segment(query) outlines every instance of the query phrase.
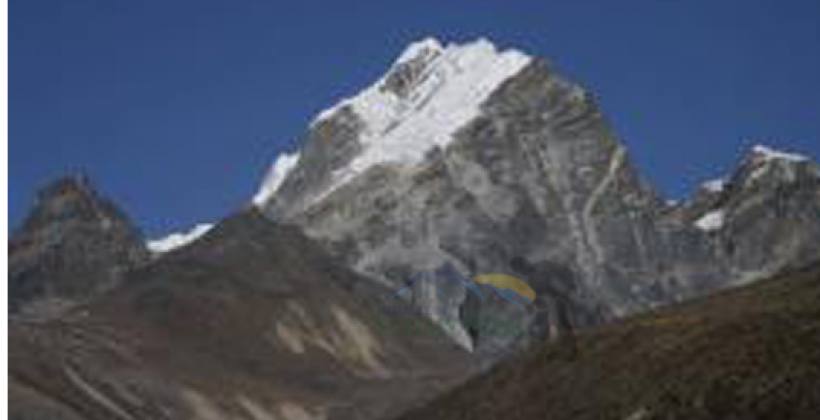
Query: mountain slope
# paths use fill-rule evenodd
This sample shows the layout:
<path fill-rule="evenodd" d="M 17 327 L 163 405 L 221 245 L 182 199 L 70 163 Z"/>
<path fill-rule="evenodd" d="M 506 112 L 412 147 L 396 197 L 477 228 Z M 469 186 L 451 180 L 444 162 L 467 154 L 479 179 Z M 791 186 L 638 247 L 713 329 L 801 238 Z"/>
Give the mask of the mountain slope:
<path fill-rule="evenodd" d="M 513 50 L 501 51 L 485 40 L 445 46 L 430 39 L 409 46 L 376 83 L 319 115 L 308 129 L 300 151 L 279 158 L 254 201 L 273 219 L 297 224 L 353 269 L 395 289 L 417 274 L 451 266 L 468 278 L 487 273 L 505 273 L 525 280 L 537 293 L 535 309 L 519 318 L 527 334 L 506 339 L 511 343 L 553 335 L 562 330 L 593 325 L 625 315 L 770 275 L 788 266 L 805 264 L 820 245 L 820 168 L 813 162 L 782 153 L 751 153 L 727 187 L 705 202 L 670 207 L 640 176 L 591 94 L 561 75 L 545 61 Z M 415 291 L 412 300 L 462 346 L 481 352 L 499 341 L 485 331 L 468 331 L 461 316 L 469 295 L 465 287 Z"/>
<path fill-rule="evenodd" d="M 387 416 L 460 380 L 470 369 L 462 351 L 430 324 L 419 318 L 389 316 L 388 309 L 400 304 L 331 259 L 294 227 L 276 226 L 252 210 L 227 218 L 194 243 L 170 252 L 128 274 L 122 285 L 53 319 L 18 319 L 10 325 L 9 348 L 11 418 L 154 419 L 268 418 L 285 419 L 366 419 Z"/>
<path fill-rule="evenodd" d="M 812 268 L 793 272 L 752 285 L 598 328 L 554 344 L 543 345 L 502 364 L 485 376 L 475 378 L 429 405 L 401 416 L 401 420 L 424 419 L 454 420 L 459 419 L 621 419 L 638 420 L 661 419 L 701 420 L 712 419 L 815 419 L 820 409 L 820 264 Z"/>

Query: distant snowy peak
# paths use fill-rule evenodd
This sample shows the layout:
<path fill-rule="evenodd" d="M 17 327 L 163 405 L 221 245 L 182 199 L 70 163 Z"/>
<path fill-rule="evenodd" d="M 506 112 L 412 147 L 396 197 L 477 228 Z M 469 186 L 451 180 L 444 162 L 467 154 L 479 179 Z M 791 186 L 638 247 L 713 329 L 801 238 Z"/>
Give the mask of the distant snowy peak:
<path fill-rule="evenodd" d="M 741 161 L 740 165 L 733 176 L 725 176 L 704 182 L 700 185 L 700 189 L 711 195 L 724 193 L 730 185 L 736 185 L 741 187 L 752 185 L 767 174 L 775 166 L 783 166 L 786 170 L 787 180 L 794 179 L 794 171 L 789 168 L 795 164 L 809 163 L 813 162 L 809 157 L 800 154 L 778 150 L 762 144 L 757 144 L 750 148 Z"/>
<path fill-rule="evenodd" d="M 793 182 L 799 178 L 798 173 L 804 171 L 806 165 L 813 166 L 816 173 L 817 167 L 808 156 L 790 152 L 781 151 L 764 145 L 759 144 L 752 147 L 741 164 L 739 172 L 742 176 L 740 185 L 746 186 L 757 185 L 760 181 L 768 179 L 778 180 L 776 182 Z"/>
<path fill-rule="evenodd" d="M 758 143 L 757 145 L 753 146 L 750 154 L 752 159 L 758 160 L 769 161 L 777 160 L 781 161 L 798 162 L 805 162 L 811 160 L 806 156 L 788 152 L 780 151 Z"/>
<path fill-rule="evenodd" d="M 820 168 L 807 156 L 791 152 L 780 151 L 768 146 L 757 144 L 749 149 L 743 156 L 739 165 L 731 175 L 707 181 L 701 184 L 698 192 L 691 201 L 687 201 L 686 207 L 694 211 L 692 220 L 695 227 L 706 232 L 713 232 L 721 230 L 737 211 L 754 202 L 758 202 L 776 192 L 781 186 L 792 185 L 807 177 L 820 178 Z"/>
<path fill-rule="evenodd" d="M 255 205 L 261 206 L 271 198 L 282 184 L 289 173 L 296 165 L 301 157 L 299 152 L 291 154 L 285 153 L 279 155 L 276 160 L 271 166 L 259 190 L 252 200 Z"/>
<path fill-rule="evenodd" d="M 147 244 L 148 249 L 154 253 L 164 253 L 189 244 L 202 236 L 210 230 L 214 226 L 211 224 L 203 223 L 195 226 L 187 232 L 173 233 L 163 238 L 148 241 Z"/>

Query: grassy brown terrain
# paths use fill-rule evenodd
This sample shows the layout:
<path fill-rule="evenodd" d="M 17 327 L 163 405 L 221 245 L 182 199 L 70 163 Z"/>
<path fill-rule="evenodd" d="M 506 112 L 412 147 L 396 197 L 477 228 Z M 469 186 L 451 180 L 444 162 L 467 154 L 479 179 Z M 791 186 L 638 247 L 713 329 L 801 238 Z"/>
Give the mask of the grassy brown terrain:
<path fill-rule="evenodd" d="M 204 237 L 189 246 L 167 254 L 129 273 L 122 286 L 56 317 L 41 319 L 16 318 L 10 323 L 9 342 L 10 419 L 33 420 L 245 419 L 249 420 L 370 419 L 394 415 L 421 399 L 429 399 L 468 374 L 467 355 L 430 323 L 421 318 L 387 317 L 387 306 L 400 302 L 381 300 L 390 294 L 330 259 L 296 228 L 273 224 L 251 210 L 224 220 Z"/>
<path fill-rule="evenodd" d="M 758 283 L 642 315 L 577 335 L 574 339 L 541 346 L 504 363 L 488 373 L 473 379 L 430 404 L 402 415 L 401 420 L 449 420 L 472 419 L 503 420 L 529 419 L 550 420 L 613 419 L 636 420 L 816 419 L 820 418 L 820 264 Z"/>

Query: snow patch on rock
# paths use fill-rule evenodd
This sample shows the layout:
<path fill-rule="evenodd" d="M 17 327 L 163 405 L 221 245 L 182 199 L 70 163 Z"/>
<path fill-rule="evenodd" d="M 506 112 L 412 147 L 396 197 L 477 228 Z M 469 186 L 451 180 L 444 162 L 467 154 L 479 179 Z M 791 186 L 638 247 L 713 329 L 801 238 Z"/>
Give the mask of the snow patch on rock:
<path fill-rule="evenodd" d="M 301 154 L 297 152 L 292 154 L 283 153 L 279 155 L 274 163 L 270 168 L 259 190 L 252 200 L 256 206 L 262 206 L 274 195 L 292 169 L 297 165 Z"/>
<path fill-rule="evenodd" d="M 694 225 L 698 228 L 704 231 L 712 231 L 721 229 L 723 227 L 725 219 L 725 211 L 722 209 L 718 209 L 716 210 L 710 211 L 694 222 Z"/>
<path fill-rule="evenodd" d="M 702 184 L 702 188 L 711 193 L 718 193 L 723 191 L 726 185 L 726 180 L 723 178 L 720 178 L 707 181 Z"/>
<path fill-rule="evenodd" d="M 147 241 L 147 246 L 149 250 L 155 253 L 165 253 L 189 244 L 202 236 L 210 230 L 213 226 L 213 224 L 203 223 L 195 226 L 187 232 L 181 232 L 173 233 L 163 238 Z"/>

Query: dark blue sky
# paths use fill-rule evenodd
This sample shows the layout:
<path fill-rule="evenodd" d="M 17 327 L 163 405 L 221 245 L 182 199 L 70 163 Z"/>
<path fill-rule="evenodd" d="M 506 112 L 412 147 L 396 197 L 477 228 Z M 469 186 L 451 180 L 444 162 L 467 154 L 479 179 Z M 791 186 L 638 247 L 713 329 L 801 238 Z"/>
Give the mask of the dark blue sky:
<path fill-rule="evenodd" d="M 751 139 L 820 157 L 820 2 L 813 0 L 500 1 L 496 0 L 331 1 L 211 0 L 10 0 L 10 57 L 9 208 L 12 227 L 18 224 L 31 203 L 34 189 L 66 171 L 84 170 L 151 235 L 218 218 L 240 207 L 251 198 L 268 164 L 280 150 L 292 149 L 314 113 L 377 79 L 407 43 L 431 34 L 445 41 L 462 41 L 484 36 L 505 47 L 511 46 L 548 58 L 566 74 L 594 91 L 643 174 L 670 197 L 682 197 L 703 179 L 721 174 L 732 166 Z"/>

